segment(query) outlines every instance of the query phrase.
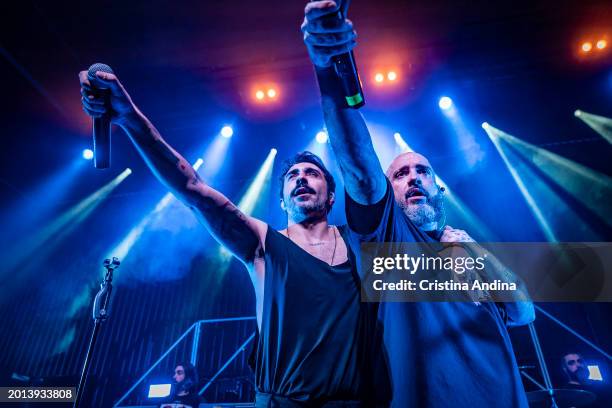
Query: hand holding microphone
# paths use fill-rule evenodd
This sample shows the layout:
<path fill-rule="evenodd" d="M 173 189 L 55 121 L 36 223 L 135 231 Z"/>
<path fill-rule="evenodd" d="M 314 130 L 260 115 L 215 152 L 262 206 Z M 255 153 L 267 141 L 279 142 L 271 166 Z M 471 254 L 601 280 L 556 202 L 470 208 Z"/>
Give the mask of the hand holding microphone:
<path fill-rule="evenodd" d="M 305 18 L 301 27 L 310 57 L 315 66 L 322 94 L 330 96 L 338 102 L 352 108 L 359 108 L 365 104 L 364 97 L 357 69 L 352 51 L 356 44 L 356 33 L 350 20 L 346 19 L 346 15 L 350 0 L 322 1 L 310 1 L 305 8 Z"/>
<path fill-rule="evenodd" d="M 94 162 L 95 168 L 110 168 L 110 137 L 111 123 L 123 125 L 135 108 L 129 96 L 109 66 L 102 64 L 93 64 L 88 71 L 80 71 L 79 76 L 81 88 L 83 110 L 93 119 Z"/>

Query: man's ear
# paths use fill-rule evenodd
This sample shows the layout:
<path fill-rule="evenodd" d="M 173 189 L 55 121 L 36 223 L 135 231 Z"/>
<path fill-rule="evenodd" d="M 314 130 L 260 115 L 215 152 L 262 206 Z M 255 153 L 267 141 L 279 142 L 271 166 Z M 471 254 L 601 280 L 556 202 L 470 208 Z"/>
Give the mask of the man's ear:
<path fill-rule="evenodd" d="M 335 194 L 334 192 L 330 192 L 328 195 L 329 206 L 331 207 L 335 202 Z"/>
<path fill-rule="evenodd" d="M 281 208 L 283 211 L 287 211 L 285 206 L 284 199 L 281 198 L 280 200 L 280 204 Z"/>

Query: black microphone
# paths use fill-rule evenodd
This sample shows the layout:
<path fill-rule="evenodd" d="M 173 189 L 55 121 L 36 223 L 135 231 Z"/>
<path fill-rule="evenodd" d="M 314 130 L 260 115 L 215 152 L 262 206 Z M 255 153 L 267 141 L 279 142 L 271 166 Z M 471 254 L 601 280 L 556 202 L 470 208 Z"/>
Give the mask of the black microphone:
<path fill-rule="evenodd" d="M 360 79 L 354 57 L 353 52 L 350 51 L 339 55 L 332 57 L 333 67 L 341 83 L 345 100 L 348 106 L 355 109 L 359 108 L 365 105 L 365 100 Z M 345 17 L 341 11 L 337 11 L 336 16 L 339 20 L 344 21 Z"/>
<path fill-rule="evenodd" d="M 110 149 L 111 127 L 110 113 L 106 113 L 100 117 L 93 118 L 93 140 L 94 162 L 94 167 L 100 169 L 105 169 L 110 167 L 110 157 L 111 153 Z M 109 98 L 110 96 L 108 88 L 99 82 L 95 74 L 99 71 L 112 74 L 113 70 L 108 65 L 100 63 L 96 63 L 91 65 L 88 71 L 88 78 L 92 86 L 99 95 L 105 99 L 105 104 L 108 110 L 110 107 Z"/>

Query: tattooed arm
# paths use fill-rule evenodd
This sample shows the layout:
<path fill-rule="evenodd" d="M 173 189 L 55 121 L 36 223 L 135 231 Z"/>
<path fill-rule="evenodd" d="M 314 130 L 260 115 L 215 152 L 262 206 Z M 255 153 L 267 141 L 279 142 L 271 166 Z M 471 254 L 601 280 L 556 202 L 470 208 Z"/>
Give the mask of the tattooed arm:
<path fill-rule="evenodd" d="M 243 214 L 234 204 L 221 193 L 206 184 L 188 162 L 166 142 L 148 119 L 137 108 L 115 75 L 101 72 L 96 73 L 96 81 L 110 89 L 111 94 L 110 103 L 106 103 L 98 97 L 87 77 L 87 72 L 83 71 L 79 75 L 81 86 L 83 108 L 90 116 L 95 117 L 108 113 L 112 122 L 120 126 L 127 134 L 155 176 L 183 202 L 192 209 L 216 240 L 227 248 L 247 266 L 251 266 L 256 256 L 262 252 L 268 225 L 261 221 Z"/>
<path fill-rule="evenodd" d="M 530 298 L 528 290 L 525 284 L 520 277 L 507 267 L 490 252 L 476 242 L 466 231 L 446 226 L 440 239 L 440 242 L 454 243 L 463 243 L 462 248 L 469 256 L 486 259 L 484 273 L 479 277 L 488 283 L 497 280 L 507 283 L 515 283 L 517 290 L 509 293 L 504 293 L 503 300 L 497 303 L 504 308 L 506 313 L 508 326 L 518 326 L 531 323 L 535 318 L 535 311 L 534 306 Z"/>

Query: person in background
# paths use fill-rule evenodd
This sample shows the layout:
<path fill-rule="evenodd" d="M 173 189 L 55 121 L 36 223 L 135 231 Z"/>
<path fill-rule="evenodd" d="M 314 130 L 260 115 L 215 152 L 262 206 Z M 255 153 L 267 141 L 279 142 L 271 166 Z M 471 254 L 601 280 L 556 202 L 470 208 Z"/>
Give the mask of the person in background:
<path fill-rule="evenodd" d="M 596 397 L 595 401 L 587 405 L 582 406 L 592 408 L 608 407 L 612 406 L 612 387 L 604 381 L 595 381 L 590 379 L 588 367 L 581 353 L 573 351 L 564 354 L 561 360 L 561 368 L 564 375 L 564 382 L 560 388 L 565 388 L 581 390 L 592 392 Z"/>
<path fill-rule="evenodd" d="M 181 404 L 195 408 L 199 406 L 201 400 L 197 390 L 198 376 L 195 367 L 189 363 L 178 363 L 174 370 L 173 379 L 175 385 L 172 399 L 172 403 Z"/>

